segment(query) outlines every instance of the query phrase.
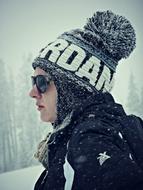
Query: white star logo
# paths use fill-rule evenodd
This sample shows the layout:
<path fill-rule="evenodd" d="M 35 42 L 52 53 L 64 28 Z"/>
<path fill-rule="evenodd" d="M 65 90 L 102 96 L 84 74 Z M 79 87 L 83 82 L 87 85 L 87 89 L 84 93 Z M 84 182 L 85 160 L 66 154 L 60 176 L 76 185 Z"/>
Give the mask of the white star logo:
<path fill-rule="evenodd" d="M 100 167 L 107 159 L 112 158 L 106 154 L 106 152 L 102 153 L 99 153 L 99 157 L 97 157 L 98 161 L 99 159 Z"/>

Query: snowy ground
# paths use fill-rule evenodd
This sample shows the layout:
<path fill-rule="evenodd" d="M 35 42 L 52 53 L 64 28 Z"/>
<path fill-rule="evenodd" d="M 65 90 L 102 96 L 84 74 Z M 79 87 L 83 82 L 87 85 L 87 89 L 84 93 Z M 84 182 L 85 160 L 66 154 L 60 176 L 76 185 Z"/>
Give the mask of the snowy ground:
<path fill-rule="evenodd" d="M 36 167 L 32 167 L 23 169 L 10 172 L 5 172 L 7 173 L 0 174 L 0 190 L 33 190 L 33 189 L 35 182 L 39 176 L 40 174 L 44 169 L 42 166 L 34 166 Z"/>

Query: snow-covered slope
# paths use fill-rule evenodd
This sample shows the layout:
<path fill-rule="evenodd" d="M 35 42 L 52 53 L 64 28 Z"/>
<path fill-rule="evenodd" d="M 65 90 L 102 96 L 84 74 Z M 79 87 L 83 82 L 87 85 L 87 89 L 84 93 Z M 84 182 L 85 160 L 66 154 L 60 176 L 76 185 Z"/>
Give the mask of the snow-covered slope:
<path fill-rule="evenodd" d="M 36 181 L 40 174 L 44 169 L 42 166 L 34 166 L 36 167 L 31 167 L 23 169 L 10 172 L 7 172 L 0 175 L 0 190 L 33 190 L 34 185 Z"/>

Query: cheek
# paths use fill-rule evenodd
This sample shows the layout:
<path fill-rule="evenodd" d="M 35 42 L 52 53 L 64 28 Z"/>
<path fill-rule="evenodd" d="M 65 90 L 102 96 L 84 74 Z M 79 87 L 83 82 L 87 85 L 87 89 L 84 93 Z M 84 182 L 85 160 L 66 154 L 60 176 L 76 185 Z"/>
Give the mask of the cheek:
<path fill-rule="evenodd" d="M 57 112 L 56 107 L 55 105 L 51 104 L 51 102 L 48 104 L 47 105 L 42 111 L 41 109 L 41 119 L 46 122 L 51 122 L 52 123 L 56 120 L 57 116 Z"/>
<path fill-rule="evenodd" d="M 55 85 L 52 83 L 49 87 L 49 88 L 46 93 L 43 94 L 43 98 L 46 114 L 47 112 L 48 116 L 55 117 L 55 116 L 57 112 L 57 93 Z"/>
<path fill-rule="evenodd" d="M 54 95 L 49 96 L 51 95 L 47 96 L 46 96 L 44 100 L 44 104 L 46 109 L 50 112 L 51 110 L 51 112 L 56 109 L 57 105 L 57 97 Z"/>

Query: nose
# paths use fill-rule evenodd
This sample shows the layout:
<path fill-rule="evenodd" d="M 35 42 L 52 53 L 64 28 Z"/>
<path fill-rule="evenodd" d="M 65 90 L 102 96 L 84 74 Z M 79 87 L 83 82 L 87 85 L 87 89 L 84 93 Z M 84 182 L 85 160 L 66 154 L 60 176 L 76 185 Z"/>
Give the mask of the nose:
<path fill-rule="evenodd" d="M 39 92 L 35 84 L 31 90 L 30 89 L 29 96 L 32 98 L 37 98 L 38 99 L 42 97 L 42 96 Z"/>

